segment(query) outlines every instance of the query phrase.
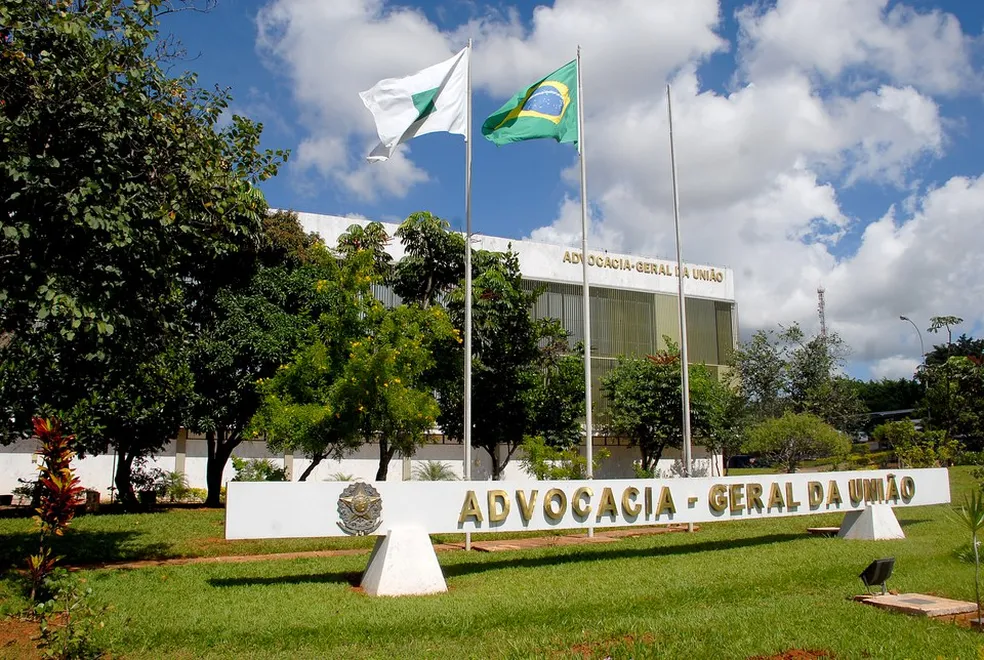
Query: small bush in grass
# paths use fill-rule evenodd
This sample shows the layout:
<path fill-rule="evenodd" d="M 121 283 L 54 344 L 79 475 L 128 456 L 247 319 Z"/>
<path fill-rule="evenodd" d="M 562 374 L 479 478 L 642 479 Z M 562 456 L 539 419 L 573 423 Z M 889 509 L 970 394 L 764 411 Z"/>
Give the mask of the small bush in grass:
<path fill-rule="evenodd" d="M 587 460 L 577 446 L 568 448 L 556 447 L 548 444 L 542 436 L 526 437 L 522 444 L 523 454 L 521 464 L 525 472 L 539 480 L 551 480 L 582 479 L 586 477 L 587 471 Z M 597 470 L 601 462 L 611 455 L 606 449 L 599 449 L 593 453 L 593 469 Z"/>
<path fill-rule="evenodd" d="M 279 468 L 268 459 L 243 459 L 235 456 L 231 458 L 236 474 L 232 481 L 286 481 L 286 468 Z"/>
<path fill-rule="evenodd" d="M 335 481 L 348 482 L 354 480 L 354 475 L 340 472 L 335 473 L 331 474 L 325 479 L 328 481 Z"/>
<path fill-rule="evenodd" d="M 85 585 L 85 581 L 71 576 L 63 569 L 59 569 L 46 579 L 46 590 L 50 595 L 49 599 L 36 605 L 35 612 L 39 618 L 40 632 L 36 643 L 44 658 L 83 660 L 93 660 L 103 657 L 103 650 L 93 639 L 95 631 L 105 625 L 99 618 L 106 608 L 94 608 L 89 601 L 92 590 Z"/>

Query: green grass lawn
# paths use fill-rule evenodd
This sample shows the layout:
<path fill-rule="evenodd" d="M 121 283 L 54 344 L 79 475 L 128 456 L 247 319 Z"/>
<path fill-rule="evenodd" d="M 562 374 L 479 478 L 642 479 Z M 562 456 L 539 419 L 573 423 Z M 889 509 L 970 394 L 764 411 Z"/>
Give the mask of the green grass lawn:
<path fill-rule="evenodd" d="M 709 524 L 693 535 L 683 533 L 627 539 L 609 544 L 494 553 L 439 553 L 450 591 L 441 595 L 401 599 L 369 598 L 351 587 L 366 564 L 365 555 L 234 564 L 201 564 L 127 570 L 82 570 L 98 601 L 110 605 L 100 637 L 116 657 L 133 658 L 337 658 L 487 658 L 491 657 L 736 658 L 773 654 L 791 648 L 826 650 L 841 658 L 977 658 L 984 649 L 983 635 L 954 625 L 884 612 L 848 600 L 863 589 L 856 575 L 875 557 L 895 556 L 897 564 L 890 588 L 973 600 L 973 567 L 955 558 L 954 550 L 965 542 L 963 532 L 944 516 L 946 506 L 897 509 L 907 540 L 862 542 L 806 536 L 806 526 L 840 524 L 837 514 Z M 73 537 L 95 559 L 100 538 L 110 556 L 217 554 L 225 550 L 269 552 L 334 545 L 339 541 L 202 543 L 222 536 L 221 514 L 204 511 L 177 511 L 143 516 L 93 516 L 78 519 Z M 965 467 L 950 470 L 955 502 L 974 484 Z M 0 521 L 0 545 L 7 554 L 5 539 L 26 534 L 25 521 Z"/>

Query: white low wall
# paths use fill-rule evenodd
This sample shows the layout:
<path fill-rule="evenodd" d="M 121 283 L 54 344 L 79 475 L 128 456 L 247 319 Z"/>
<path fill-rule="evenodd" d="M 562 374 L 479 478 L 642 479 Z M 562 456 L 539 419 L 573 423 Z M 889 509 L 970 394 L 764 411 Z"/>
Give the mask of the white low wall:
<path fill-rule="evenodd" d="M 191 488 L 206 488 L 207 443 L 203 437 L 192 435 L 183 441 L 184 453 L 179 453 L 179 441 L 172 441 L 154 458 L 146 462 L 146 469 L 156 468 L 171 472 L 182 465 Z M 378 464 L 379 449 L 377 444 L 368 444 L 340 460 L 324 460 L 313 471 L 307 481 L 335 481 L 343 476 L 374 482 Z M 394 458 L 389 465 L 388 481 L 411 481 L 414 468 L 428 461 L 444 462 L 460 479 L 463 474 L 463 449 L 461 443 L 438 443 L 422 446 L 411 459 Z M 23 440 L 7 446 L 0 446 L 0 494 L 11 493 L 19 484 L 18 479 L 32 479 L 37 473 L 36 441 Z M 621 444 L 604 445 L 604 438 L 595 438 L 595 453 L 606 449 L 611 455 L 601 463 L 594 476 L 604 479 L 633 477 L 640 455 L 638 449 Z M 99 491 L 108 497 L 113 483 L 115 454 L 101 455 L 74 460 L 74 466 L 84 488 Z M 291 480 L 297 481 L 310 462 L 307 458 L 272 454 L 263 441 L 244 441 L 232 452 L 235 456 L 246 458 L 266 458 L 279 467 L 289 466 Z M 722 474 L 720 456 L 711 456 L 703 448 L 694 447 L 695 476 L 710 476 Z M 485 450 L 476 447 L 472 452 L 472 479 L 487 480 L 491 478 L 491 459 Z M 679 450 L 667 449 L 658 466 L 662 478 L 678 476 L 681 463 Z M 517 450 L 506 467 L 502 479 L 512 481 L 533 481 L 532 477 L 524 471 L 521 462 L 522 450 Z M 235 473 L 230 459 L 223 472 L 223 482 L 231 481 Z M 505 450 L 500 446 L 500 456 L 505 457 Z"/>

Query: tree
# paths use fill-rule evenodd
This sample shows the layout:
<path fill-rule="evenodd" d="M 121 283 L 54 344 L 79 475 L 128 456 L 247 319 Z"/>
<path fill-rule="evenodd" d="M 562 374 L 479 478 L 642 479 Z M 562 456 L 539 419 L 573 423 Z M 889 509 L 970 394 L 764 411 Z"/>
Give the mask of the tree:
<path fill-rule="evenodd" d="M 385 480 L 392 457 L 398 453 L 409 457 L 424 440 L 438 416 L 438 405 L 425 375 L 434 363 L 433 344 L 453 342 L 456 335 L 443 307 L 436 306 L 426 309 L 414 304 L 387 309 L 372 295 L 372 286 L 381 283 L 390 271 L 389 261 L 383 256 L 388 237 L 377 222 L 364 227 L 355 225 L 340 238 L 338 251 L 342 258 L 338 281 L 323 283 L 325 296 L 330 291 L 335 303 L 316 318 L 308 333 L 311 343 L 280 369 L 265 388 L 266 400 L 256 419 L 256 428 L 269 432 L 271 445 L 278 448 L 299 448 L 312 457 L 312 463 L 300 478 L 305 479 L 319 462 L 329 455 L 339 456 L 363 442 L 378 440 L 381 455 L 376 480 Z"/>
<path fill-rule="evenodd" d="M 962 318 L 954 316 L 935 316 L 930 319 L 930 326 L 927 330 L 935 334 L 945 329 L 947 336 L 946 346 L 936 346 L 926 357 L 926 368 L 923 375 L 927 386 L 927 404 L 935 426 L 940 428 L 952 437 L 955 429 L 955 412 L 953 401 L 952 367 L 950 360 L 953 355 L 952 327 L 963 322 Z"/>
<path fill-rule="evenodd" d="M 602 384 L 609 401 L 608 426 L 612 433 L 625 437 L 641 451 L 641 471 L 652 474 L 666 447 L 682 447 L 682 412 L 681 373 L 679 351 L 667 337 L 668 349 L 644 358 L 619 358 L 616 366 L 603 380 Z M 695 437 L 707 437 L 713 434 L 712 394 L 717 392 L 711 382 L 715 380 L 704 365 L 689 365 L 691 421 L 692 432 Z"/>
<path fill-rule="evenodd" d="M 796 324 L 777 333 L 773 331 L 757 331 L 751 340 L 736 351 L 736 368 L 742 393 L 748 403 L 750 418 L 759 421 L 780 416 L 786 411 L 811 413 L 817 415 L 836 428 L 850 434 L 859 431 L 865 423 L 867 411 L 859 397 L 852 381 L 839 373 L 848 349 L 835 333 L 808 338 Z"/>
<path fill-rule="evenodd" d="M 16 2 L 0 6 L 0 59 L 5 74 L 0 79 L 0 170 L 0 261 L 9 267 L 0 268 L 0 334 L 4 339 L 0 416 L 5 441 L 26 430 L 33 410 L 58 411 L 79 439 L 81 453 L 115 447 L 122 457 L 152 453 L 180 415 L 188 337 L 196 311 L 208 306 L 216 289 L 236 270 L 222 267 L 225 260 L 254 242 L 267 207 L 255 184 L 275 174 L 286 153 L 257 151 L 262 127 L 238 116 L 220 130 L 216 121 L 229 102 L 226 93 L 201 91 L 192 75 L 171 76 L 166 69 L 173 51 L 157 40 L 157 16 L 168 8 L 158 0 L 131 4 L 97 0 L 82 3 Z M 129 461 L 124 460 L 115 477 L 122 493 L 133 493 L 128 482 Z"/>
<path fill-rule="evenodd" d="M 207 446 L 206 479 L 208 490 L 205 506 L 219 506 L 223 471 L 233 451 L 246 437 L 247 429 L 262 402 L 257 380 L 271 377 L 279 366 L 288 362 L 305 336 L 310 325 L 335 299 L 318 291 L 318 283 L 337 277 L 337 264 L 320 241 L 304 232 L 293 213 L 279 212 L 264 218 L 264 232 L 257 248 L 241 256 L 238 267 L 246 276 L 244 281 L 231 283 L 220 289 L 209 309 L 199 314 L 201 322 L 191 348 L 191 367 L 194 374 L 194 395 L 187 423 L 188 428 L 205 433 Z"/>
<path fill-rule="evenodd" d="M 749 452 L 762 454 L 773 460 L 787 472 L 795 472 L 799 464 L 805 459 L 831 456 L 846 455 L 850 450 L 850 439 L 815 415 L 808 413 L 785 412 L 781 417 L 765 420 L 750 429 L 744 448 Z"/>
<path fill-rule="evenodd" d="M 464 274 L 465 240 L 460 234 L 450 231 L 450 223 L 427 212 L 419 212 L 410 215 L 395 232 L 407 254 L 396 264 L 393 280 L 394 292 L 406 302 L 413 303 L 425 308 L 439 301 L 460 284 Z"/>
<path fill-rule="evenodd" d="M 876 381 L 866 381 L 854 380 L 852 384 L 857 396 L 871 412 L 883 412 L 910 409 L 914 409 L 920 405 L 924 397 L 924 388 L 917 380 L 904 378 L 894 379 L 884 378 Z"/>
<path fill-rule="evenodd" d="M 515 452 L 529 436 L 544 436 L 550 443 L 571 445 L 580 439 L 584 399 L 582 358 L 567 348 L 567 335 L 559 323 L 552 319 L 533 320 L 529 311 L 540 292 L 524 290 L 517 254 L 477 251 L 472 258 L 476 275 L 473 281 L 473 401 L 482 403 L 472 409 L 472 443 L 489 453 L 492 465 L 492 479 L 499 479 Z M 455 373 L 439 382 L 441 410 L 439 422 L 447 435 L 463 439 L 463 390 L 461 369 L 457 367 Z M 463 327 L 464 293 L 459 287 L 449 295 L 448 310 L 458 332 Z M 459 346 L 448 349 L 440 359 L 446 364 L 463 365 L 463 357 Z M 505 456 L 499 454 L 499 446 L 504 446 Z"/>

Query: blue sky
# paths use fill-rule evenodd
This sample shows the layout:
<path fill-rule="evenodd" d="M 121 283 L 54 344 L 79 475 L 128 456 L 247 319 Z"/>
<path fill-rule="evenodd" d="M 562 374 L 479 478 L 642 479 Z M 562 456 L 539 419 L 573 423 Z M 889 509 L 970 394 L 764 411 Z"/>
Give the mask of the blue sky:
<path fill-rule="evenodd" d="M 291 163 L 264 190 L 272 205 L 296 210 L 394 220 L 426 208 L 463 227 L 463 139 L 437 133 L 415 139 L 398 159 L 368 167 L 362 159 L 374 142 L 371 120 L 356 96 L 381 78 L 406 75 L 447 57 L 474 37 L 474 129 L 511 94 L 569 60 L 579 42 L 583 47 L 589 201 L 592 205 L 592 244 L 614 250 L 664 257 L 673 251 L 666 140 L 664 84 L 673 84 L 686 259 L 734 268 L 743 333 L 795 321 L 813 327 L 817 285 L 827 288 L 828 321 L 854 348 L 849 371 L 861 377 L 906 375 L 918 360 L 918 341 L 897 315 L 908 314 L 924 329 L 933 314 L 964 316 L 963 332 L 981 333 L 984 284 L 978 272 L 984 222 L 974 210 L 984 203 L 981 123 L 984 3 L 958 1 L 785 0 L 775 3 L 654 0 L 555 0 L 551 3 L 462 0 L 392 4 L 379 0 L 272 0 L 264 2 L 221 0 L 210 13 L 184 12 L 165 17 L 162 29 L 183 41 L 189 57 L 175 66 L 196 71 L 202 84 L 231 87 L 234 111 L 265 123 L 265 146 L 292 149 Z M 577 239 L 576 152 L 569 146 L 541 140 L 498 148 L 478 137 L 474 144 L 473 221 L 476 232 L 570 243 Z"/>

